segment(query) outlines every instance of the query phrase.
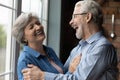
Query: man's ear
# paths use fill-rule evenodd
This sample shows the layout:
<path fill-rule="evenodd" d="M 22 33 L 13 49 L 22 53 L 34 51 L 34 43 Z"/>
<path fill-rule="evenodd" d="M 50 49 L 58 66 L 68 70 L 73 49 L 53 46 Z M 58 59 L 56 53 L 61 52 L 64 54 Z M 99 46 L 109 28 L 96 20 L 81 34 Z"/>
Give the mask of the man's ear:
<path fill-rule="evenodd" d="M 87 13 L 86 18 L 86 22 L 89 23 L 90 22 L 92 18 L 92 14 L 91 13 Z"/>

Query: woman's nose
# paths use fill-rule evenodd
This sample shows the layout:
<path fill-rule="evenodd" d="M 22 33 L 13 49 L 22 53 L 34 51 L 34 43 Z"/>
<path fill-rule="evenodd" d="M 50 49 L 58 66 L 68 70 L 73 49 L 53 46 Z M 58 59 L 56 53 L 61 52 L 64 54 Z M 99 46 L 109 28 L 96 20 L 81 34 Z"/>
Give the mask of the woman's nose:
<path fill-rule="evenodd" d="M 35 29 L 40 29 L 41 25 L 36 25 L 35 23 Z"/>

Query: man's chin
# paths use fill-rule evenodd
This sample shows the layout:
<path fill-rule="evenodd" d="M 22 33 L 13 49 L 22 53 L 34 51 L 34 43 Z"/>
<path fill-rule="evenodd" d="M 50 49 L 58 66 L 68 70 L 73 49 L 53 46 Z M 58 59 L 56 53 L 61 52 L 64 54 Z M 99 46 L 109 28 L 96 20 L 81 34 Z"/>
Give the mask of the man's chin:
<path fill-rule="evenodd" d="M 79 36 L 76 35 L 77 40 L 78 39 L 83 39 L 81 38 L 83 37 Z"/>

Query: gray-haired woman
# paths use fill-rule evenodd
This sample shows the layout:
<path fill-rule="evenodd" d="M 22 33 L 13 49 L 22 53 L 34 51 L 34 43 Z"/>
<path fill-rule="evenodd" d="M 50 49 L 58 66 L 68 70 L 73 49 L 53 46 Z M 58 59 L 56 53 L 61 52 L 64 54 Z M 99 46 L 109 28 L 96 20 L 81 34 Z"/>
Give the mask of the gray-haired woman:
<path fill-rule="evenodd" d="M 21 71 L 25 68 L 28 67 L 29 64 L 32 64 L 37 66 L 44 71 L 46 71 L 56 73 L 60 73 L 58 72 L 62 73 L 64 72 L 63 70 L 63 66 L 62 64 L 56 55 L 52 48 L 51 48 L 47 46 L 43 45 L 43 41 L 45 38 L 44 28 L 40 22 L 38 16 L 33 13 L 22 13 L 16 20 L 12 28 L 12 34 L 16 39 L 19 43 L 24 44 L 23 49 L 19 57 L 18 61 L 17 70 L 18 76 L 18 80 L 23 80 L 23 75 Z"/>

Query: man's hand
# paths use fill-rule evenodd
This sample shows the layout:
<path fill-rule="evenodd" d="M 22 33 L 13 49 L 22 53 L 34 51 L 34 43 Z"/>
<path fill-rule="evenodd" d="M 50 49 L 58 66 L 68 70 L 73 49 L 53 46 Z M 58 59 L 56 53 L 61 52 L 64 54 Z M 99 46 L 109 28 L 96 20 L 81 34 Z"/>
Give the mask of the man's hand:
<path fill-rule="evenodd" d="M 72 74 L 76 69 L 79 63 L 80 63 L 81 57 L 83 55 L 78 55 L 80 56 L 76 56 L 72 61 L 72 62 L 70 63 L 69 70 Z"/>
<path fill-rule="evenodd" d="M 24 79 L 25 80 L 44 80 L 44 72 L 39 69 L 38 67 L 31 64 L 28 64 L 28 68 L 23 69 L 22 71 Z"/>

